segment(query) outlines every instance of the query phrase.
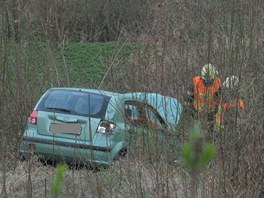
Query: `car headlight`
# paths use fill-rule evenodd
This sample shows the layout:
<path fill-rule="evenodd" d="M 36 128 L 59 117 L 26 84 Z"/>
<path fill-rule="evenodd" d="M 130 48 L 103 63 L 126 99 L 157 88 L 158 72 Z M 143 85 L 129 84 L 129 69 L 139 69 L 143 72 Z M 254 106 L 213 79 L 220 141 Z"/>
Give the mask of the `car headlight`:
<path fill-rule="evenodd" d="M 99 125 L 97 129 L 97 131 L 98 133 L 109 134 L 113 133 L 114 129 L 115 131 L 116 125 L 116 124 L 110 121 L 102 121 Z"/>

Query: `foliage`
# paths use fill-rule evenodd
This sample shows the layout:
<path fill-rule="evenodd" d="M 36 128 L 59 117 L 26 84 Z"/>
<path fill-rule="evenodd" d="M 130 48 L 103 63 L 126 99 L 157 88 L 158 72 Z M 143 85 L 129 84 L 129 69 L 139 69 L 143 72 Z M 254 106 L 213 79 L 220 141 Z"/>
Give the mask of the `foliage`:
<path fill-rule="evenodd" d="M 123 63 L 127 58 L 131 52 L 133 45 L 128 43 L 123 46 L 118 46 L 118 42 L 111 42 L 107 43 L 71 43 L 65 50 L 63 54 L 68 68 L 70 82 L 68 83 L 72 86 L 77 86 L 98 87 L 101 81 L 106 70 L 112 63 L 112 61 L 117 61 L 119 65 Z M 65 69 L 61 66 L 60 73 Z"/>
<path fill-rule="evenodd" d="M 203 143 L 202 140 L 202 132 L 201 123 L 197 120 L 194 124 L 193 128 L 190 135 L 191 136 L 189 141 L 188 142 L 184 144 L 182 152 L 183 163 L 188 170 L 190 174 L 191 178 L 191 197 L 193 197 L 197 196 L 197 187 L 199 183 L 199 175 L 205 168 L 209 162 L 213 160 L 215 153 L 215 148 L 214 144 Z"/>
<path fill-rule="evenodd" d="M 57 166 L 55 170 L 55 176 L 54 180 L 52 184 L 52 195 L 54 198 L 58 197 L 61 192 L 62 192 L 63 188 L 64 181 L 63 183 L 64 178 L 63 178 L 67 168 L 68 167 L 64 164 L 61 164 L 57 165 Z"/>
<path fill-rule="evenodd" d="M 202 143 L 201 127 L 199 122 L 195 122 L 191 135 L 190 141 L 185 143 L 183 149 L 182 153 L 183 161 L 186 167 L 192 172 L 198 172 L 202 170 L 211 160 L 213 160 L 215 152 L 214 144 Z"/>
<path fill-rule="evenodd" d="M 189 171 L 193 173 L 197 173 L 203 169 L 204 169 L 207 164 L 214 158 L 215 150 L 214 144 L 202 143 L 202 138 L 201 127 L 199 122 L 196 122 L 192 130 L 190 140 L 189 142 L 185 143 L 183 148 L 182 155 L 184 164 L 188 169 Z"/>

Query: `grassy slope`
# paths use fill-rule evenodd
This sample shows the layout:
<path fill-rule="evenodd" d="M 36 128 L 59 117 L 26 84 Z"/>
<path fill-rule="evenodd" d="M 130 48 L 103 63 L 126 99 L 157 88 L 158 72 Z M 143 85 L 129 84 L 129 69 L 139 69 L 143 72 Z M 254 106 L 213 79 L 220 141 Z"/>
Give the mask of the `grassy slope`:
<path fill-rule="evenodd" d="M 69 82 L 70 86 L 93 87 L 97 87 L 100 83 L 103 77 L 106 70 L 111 64 L 115 64 L 114 61 L 118 60 L 119 64 L 123 62 L 129 55 L 132 48 L 130 44 L 125 44 L 120 52 L 120 47 L 117 43 L 113 42 L 107 43 L 71 43 L 65 50 L 64 54 L 67 68 L 69 76 Z M 61 67 L 62 73 L 65 73 L 65 65 Z"/>
<path fill-rule="evenodd" d="M 25 114 L 22 111 L 29 112 L 44 92 L 51 87 L 63 87 L 68 86 L 73 87 L 98 88 L 108 68 L 111 66 L 123 65 L 133 48 L 133 45 L 128 43 L 125 44 L 116 42 L 100 43 L 69 43 L 63 51 L 53 45 L 53 44 L 36 42 L 32 41 L 32 42 L 17 44 L 10 44 L 5 47 L 6 59 L 0 53 L 0 60 L 5 60 L 6 66 L 4 70 L 6 78 L 5 85 L 6 89 L 9 91 L 8 108 L 18 104 L 18 108 L 23 108 L 20 114 Z M 18 129 L 13 130 L 17 131 Z"/>

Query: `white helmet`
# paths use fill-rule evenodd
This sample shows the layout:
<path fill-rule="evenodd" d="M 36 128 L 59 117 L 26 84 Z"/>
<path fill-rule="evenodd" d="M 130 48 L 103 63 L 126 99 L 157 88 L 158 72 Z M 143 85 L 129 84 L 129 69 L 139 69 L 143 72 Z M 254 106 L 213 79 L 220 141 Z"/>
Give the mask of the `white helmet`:
<path fill-rule="evenodd" d="M 211 64 L 210 63 L 205 65 L 204 65 L 201 71 L 201 77 L 205 80 L 211 80 L 215 78 L 218 73 L 218 72 L 215 67 Z"/>
<path fill-rule="evenodd" d="M 238 77 L 233 75 L 234 76 L 227 77 L 223 84 L 224 87 L 231 88 L 231 89 L 238 86 L 239 82 L 239 78 Z"/>

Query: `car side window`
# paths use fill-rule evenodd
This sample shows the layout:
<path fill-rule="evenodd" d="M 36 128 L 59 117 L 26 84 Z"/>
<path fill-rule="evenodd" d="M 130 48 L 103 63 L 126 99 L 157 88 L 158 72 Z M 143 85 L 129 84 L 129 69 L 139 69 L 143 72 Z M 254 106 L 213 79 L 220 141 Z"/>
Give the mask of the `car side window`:
<path fill-rule="evenodd" d="M 163 127 L 164 123 L 161 117 L 159 117 L 157 112 L 152 107 L 148 106 L 148 108 L 146 108 L 148 123 L 151 127 L 156 129 L 161 128 Z"/>
<path fill-rule="evenodd" d="M 161 117 L 154 108 L 149 105 L 148 104 L 136 101 L 126 101 L 125 104 L 124 110 L 125 112 L 126 122 L 131 125 L 134 126 L 139 126 L 156 128 L 162 128 L 164 125 L 165 124 Z"/>

